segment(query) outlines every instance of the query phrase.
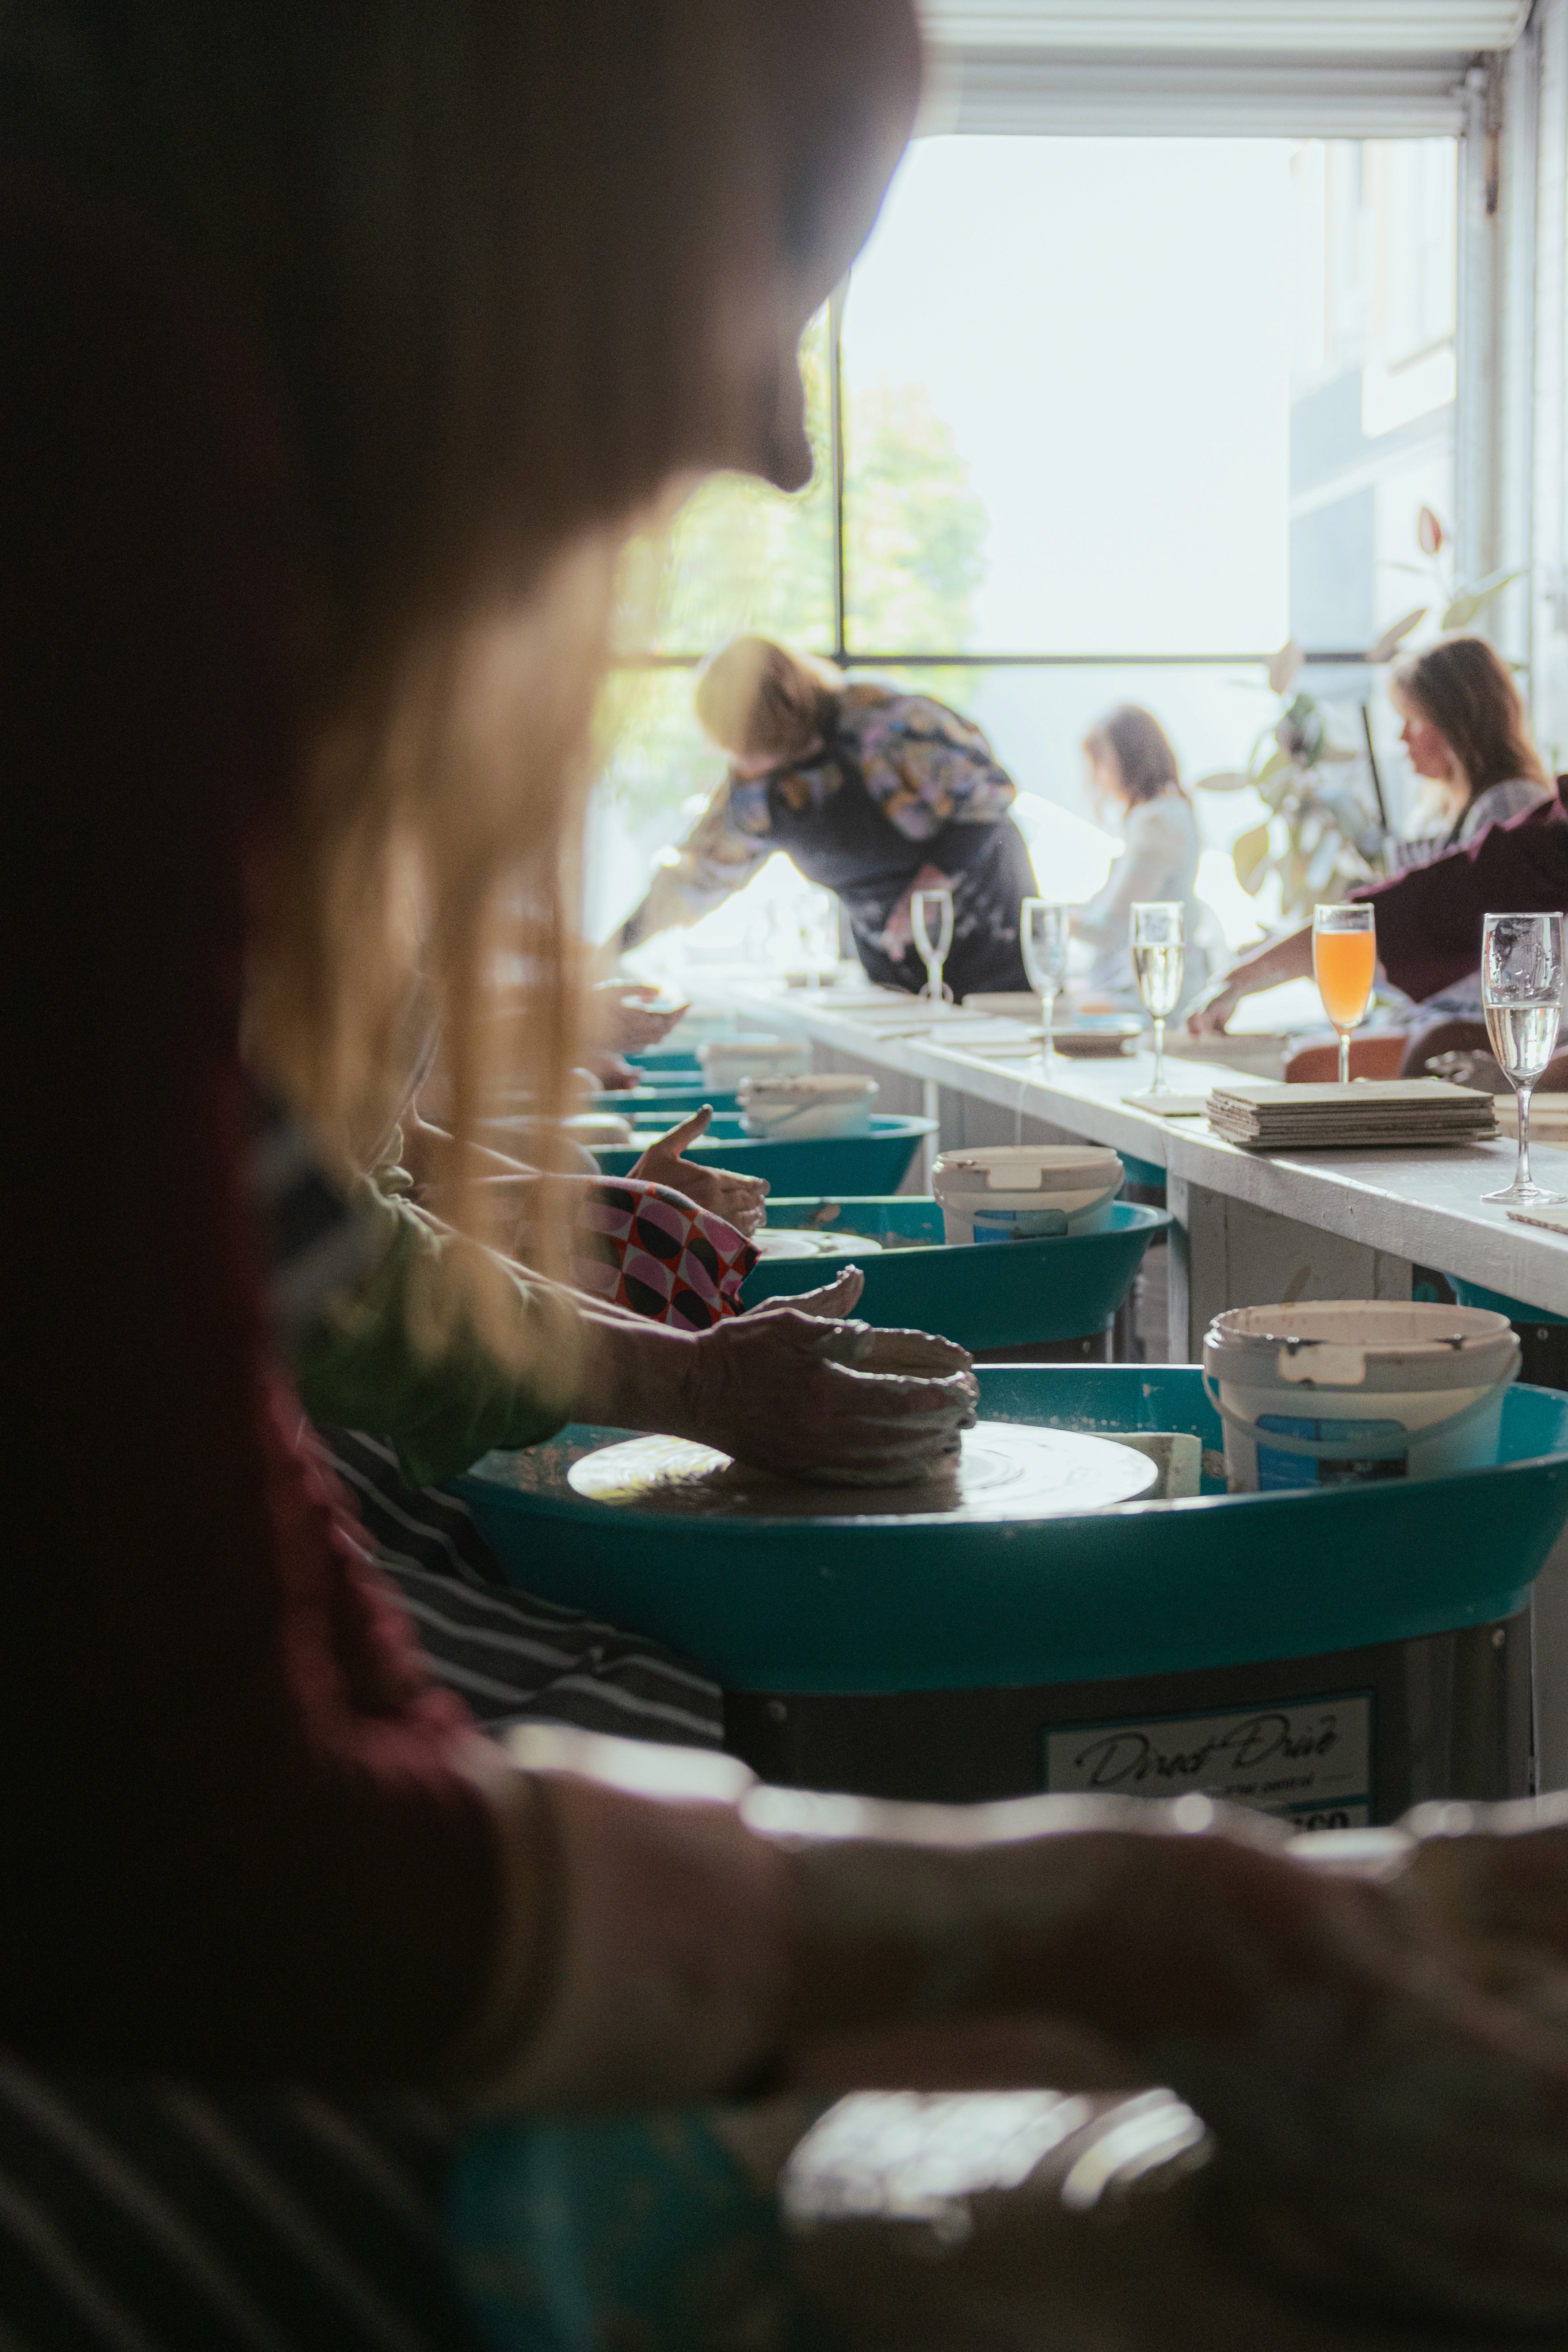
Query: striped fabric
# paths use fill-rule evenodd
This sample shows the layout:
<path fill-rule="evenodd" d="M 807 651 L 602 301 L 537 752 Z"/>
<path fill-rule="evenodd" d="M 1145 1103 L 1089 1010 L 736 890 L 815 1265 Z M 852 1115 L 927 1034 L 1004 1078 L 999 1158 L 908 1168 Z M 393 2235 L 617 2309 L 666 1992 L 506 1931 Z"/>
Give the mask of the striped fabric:
<path fill-rule="evenodd" d="M 434 2102 L 405 2094 L 350 2102 L 290 2088 L 240 2098 L 164 2079 L 68 2080 L 43 2074 L 0 2051 L 0 2352 L 484 2352 L 454 2288 L 440 2234 L 445 2173 L 461 2126 Z M 349 1490 L 372 1553 L 404 1597 L 433 1675 L 459 1693 L 487 1728 L 540 1719 L 685 1745 L 718 1745 L 721 1735 L 719 1692 L 710 1680 L 651 1643 L 510 1590 L 462 1502 L 438 1490 L 407 1487 L 389 1447 L 366 1435 L 331 1430 L 317 1438 Z M 281 1341 L 366 1263 L 353 1217 L 283 1111 L 260 1104 L 247 1171 L 273 1249 L 272 1307 Z"/>
<path fill-rule="evenodd" d="M 441 2244 L 440 2198 L 457 2127 L 435 2104 L 408 2095 L 347 2104 L 302 2092 L 222 2098 L 178 2083 L 59 2081 L 0 2054 L 0 2352 L 481 2352 L 452 2284 Z"/>
<path fill-rule="evenodd" d="M 392 1448 L 360 1433 L 317 1431 L 318 1438 L 352 1496 L 374 1558 L 400 1591 L 433 1675 L 461 1696 L 478 1719 L 492 1731 L 523 1721 L 550 1721 L 627 1737 L 692 1746 L 719 1746 L 722 1737 L 721 1699 L 715 1683 L 654 1643 L 511 1590 L 462 1501 L 438 1489 L 408 1487 L 402 1480 Z"/>

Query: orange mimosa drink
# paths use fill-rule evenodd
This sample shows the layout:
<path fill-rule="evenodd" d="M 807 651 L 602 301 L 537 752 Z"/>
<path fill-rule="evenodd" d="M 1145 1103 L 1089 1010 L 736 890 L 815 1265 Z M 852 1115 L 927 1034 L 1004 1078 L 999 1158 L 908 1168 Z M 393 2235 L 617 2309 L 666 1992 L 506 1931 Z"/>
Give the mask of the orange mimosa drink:
<path fill-rule="evenodd" d="M 1369 930 L 1318 930 L 1313 939 L 1314 972 L 1327 1018 L 1337 1030 L 1349 1030 L 1358 1025 L 1365 1014 L 1374 979 L 1376 958 L 1375 932 Z"/>

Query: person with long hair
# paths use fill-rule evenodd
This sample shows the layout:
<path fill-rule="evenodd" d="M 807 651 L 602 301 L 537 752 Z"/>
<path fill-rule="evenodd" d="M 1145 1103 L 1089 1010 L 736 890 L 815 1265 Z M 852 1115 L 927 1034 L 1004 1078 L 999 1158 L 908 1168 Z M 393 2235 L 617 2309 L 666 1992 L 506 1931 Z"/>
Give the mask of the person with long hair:
<path fill-rule="evenodd" d="M 1082 746 L 1097 807 L 1111 812 L 1124 836 L 1124 847 L 1099 894 L 1072 910 L 1072 933 L 1093 946 L 1094 959 L 1085 984 L 1088 998 L 1119 1006 L 1137 1006 L 1139 999 L 1131 966 L 1131 912 L 1133 903 L 1148 900 L 1179 901 L 1185 909 L 1186 954 L 1183 986 L 1189 998 L 1201 991 L 1207 975 L 1205 913 L 1194 894 L 1201 847 L 1194 808 L 1182 784 L 1174 749 L 1153 714 L 1140 706 L 1123 703 L 1090 728 Z"/>
<path fill-rule="evenodd" d="M 1561 2158 L 1568 2059 L 1474 1941 L 1524 1916 L 1536 2000 L 1563 2009 L 1556 1832 L 1390 1843 L 1373 1874 L 1300 1857 L 1245 1817 L 1078 1801 L 931 1816 L 689 1778 L 685 1798 L 640 1792 L 650 1750 L 569 1749 L 525 1769 L 426 1675 L 341 1486 L 321 1470 L 268 1315 L 258 1080 L 328 1166 L 349 1171 L 405 1087 L 411 975 L 432 988 L 452 1077 L 451 1220 L 461 1311 L 505 1342 L 510 1275 L 483 1247 L 484 1185 L 464 1159 L 483 1101 L 484 996 L 505 912 L 537 1012 L 524 1027 L 536 1100 L 559 1107 L 574 1061 L 578 961 L 571 934 L 583 785 L 623 538 L 696 472 L 733 466 L 797 488 L 809 471 L 796 343 L 868 232 L 917 107 L 920 47 L 908 0 L 424 0 L 326 9 L 309 0 L 17 0 L 0 18 L 8 162 L 0 187 L 0 806 L 4 811 L 9 1495 L 1 1659 L 0 2325 L 13 2340 L 79 2347 L 471 2346 L 437 2251 L 443 2099 L 468 2115 L 742 2096 L 765 2083 L 1048 2082 L 1074 2019 L 1114 2071 L 1188 2089 L 1219 2135 L 1220 2240 L 1279 2276 L 1427 2315 L 1568 2317 Z M 795 1353 L 780 1411 L 859 1424 L 858 1466 L 949 1448 L 970 1407 L 964 1379 L 879 1376 L 845 1325 L 825 1321 Z M 542 1391 L 626 1426 L 627 1374 L 568 1311 L 523 1319 Z M 698 1384 L 749 1380 L 723 1331 L 668 1339 Z M 453 1291 L 426 1301 L 435 1344 Z"/>
<path fill-rule="evenodd" d="M 1532 742 L 1513 675 L 1491 646 L 1474 635 L 1446 639 L 1397 666 L 1391 681 L 1391 698 L 1402 719 L 1402 737 L 1415 773 L 1439 785 L 1449 818 L 1443 831 L 1409 844 L 1391 843 L 1392 878 L 1351 892 L 1375 903 L 1379 964 L 1394 985 L 1435 1013 L 1479 1020 L 1481 917 L 1486 912 L 1568 908 L 1568 867 L 1558 841 L 1559 800 Z M 1311 973 L 1310 925 L 1278 936 L 1237 961 L 1194 1011 L 1191 1022 L 1199 1034 L 1219 1032 L 1244 996 Z"/>
<path fill-rule="evenodd" d="M 670 926 L 694 923 L 745 885 L 775 851 L 785 853 L 804 876 L 834 893 L 847 915 L 858 956 L 869 979 L 916 992 L 927 978 L 911 933 L 911 898 L 918 889 L 946 887 L 952 894 L 954 921 L 943 982 L 959 1000 L 972 991 L 1011 991 L 1027 987 L 1017 935 L 1021 900 L 1036 887 L 1028 849 L 1009 813 L 1017 793 L 978 727 L 932 698 L 847 678 L 829 665 L 761 636 L 740 636 L 721 648 L 701 669 L 696 691 L 697 717 L 709 738 L 730 755 L 730 773 L 671 861 L 657 871 L 642 900 L 615 935 L 615 951 L 624 954 Z"/>
<path fill-rule="evenodd" d="M 1402 721 L 1401 735 L 1414 774 L 1435 786 L 1446 821 L 1439 831 L 1393 845 L 1399 867 L 1414 865 L 1474 840 L 1485 828 L 1549 803 L 1553 793 L 1531 737 L 1513 675 L 1495 650 L 1480 636 L 1463 635 L 1445 639 L 1397 665 L 1390 680 L 1390 698 Z"/>

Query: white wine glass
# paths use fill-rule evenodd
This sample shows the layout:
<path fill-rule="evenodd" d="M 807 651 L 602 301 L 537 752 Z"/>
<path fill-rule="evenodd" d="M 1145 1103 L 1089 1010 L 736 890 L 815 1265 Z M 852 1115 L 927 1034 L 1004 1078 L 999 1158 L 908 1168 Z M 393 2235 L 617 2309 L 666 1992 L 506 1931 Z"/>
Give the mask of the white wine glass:
<path fill-rule="evenodd" d="M 954 912 L 952 890 L 943 887 L 917 889 L 911 897 L 911 926 L 915 942 L 928 973 L 927 987 L 921 992 L 937 1004 L 944 1002 L 943 967 L 953 939 Z"/>
<path fill-rule="evenodd" d="M 1019 936 L 1022 957 L 1032 989 L 1042 1000 L 1042 1059 L 1052 1059 L 1055 1052 L 1053 1036 L 1055 1002 L 1066 982 L 1070 940 L 1071 906 L 1048 902 L 1037 896 L 1027 896 L 1021 901 Z"/>
<path fill-rule="evenodd" d="M 1552 1057 L 1558 1037 L 1564 978 L 1563 916 L 1559 912 L 1487 914 L 1484 919 L 1481 972 L 1482 998 L 1489 1037 L 1494 1055 L 1518 1095 L 1518 1154 L 1512 1183 L 1482 1198 L 1504 1205 L 1561 1202 L 1564 1197 L 1538 1186 L 1531 1178 L 1529 1152 L 1529 1117 L 1531 1094 Z"/>
<path fill-rule="evenodd" d="M 1151 1093 L 1166 1092 L 1163 1064 L 1165 1022 L 1181 999 L 1184 963 L 1184 908 L 1182 902 L 1134 902 L 1131 910 L 1131 940 L 1133 972 L 1142 1002 L 1152 1019 L 1154 1032 L 1154 1073 Z"/>

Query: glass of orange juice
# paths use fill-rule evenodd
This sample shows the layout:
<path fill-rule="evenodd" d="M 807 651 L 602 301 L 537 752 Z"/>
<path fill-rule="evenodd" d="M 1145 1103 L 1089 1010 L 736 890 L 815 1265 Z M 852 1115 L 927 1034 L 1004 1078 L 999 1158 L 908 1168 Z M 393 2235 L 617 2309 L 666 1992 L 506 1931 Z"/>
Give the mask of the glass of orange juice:
<path fill-rule="evenodd" d="M 1339 1083 L 1350 1083 L 1349 1046 L 1351 1032 L 1365 1018 L 1375 976 L 1376 954 L 1374 911 L 1371 903 L 1320 904 L 1313 912 L 1313 957 L 1314 973 L 1327 1017 L 1339 1035 Z"/>

